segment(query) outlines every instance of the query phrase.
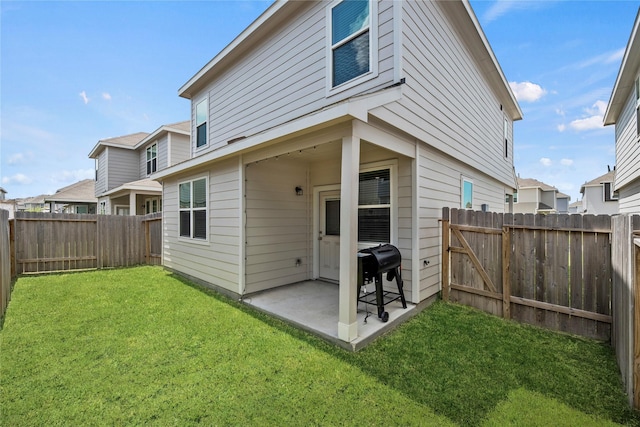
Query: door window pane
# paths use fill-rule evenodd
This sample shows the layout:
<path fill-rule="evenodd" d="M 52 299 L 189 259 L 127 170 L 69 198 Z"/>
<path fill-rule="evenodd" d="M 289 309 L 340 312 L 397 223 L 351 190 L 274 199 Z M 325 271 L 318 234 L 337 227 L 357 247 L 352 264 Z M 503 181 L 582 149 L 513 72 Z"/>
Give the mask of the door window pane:
<path fill-rule="evenodd" d="M 327 200 L 325 203 L 325 235 L 340 236 L 340 200 Z"/>

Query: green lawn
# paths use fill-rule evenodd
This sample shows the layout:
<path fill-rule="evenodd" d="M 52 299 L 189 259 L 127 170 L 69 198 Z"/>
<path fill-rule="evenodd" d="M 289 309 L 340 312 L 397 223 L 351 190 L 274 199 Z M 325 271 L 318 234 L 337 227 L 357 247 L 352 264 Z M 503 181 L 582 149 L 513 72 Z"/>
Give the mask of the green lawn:
<path fill-rule="evenodd" d="M 612 348 L 600 343 L 507 322 L 464 307 L 439 302 L 358 353 L 350 353 L 221 296 L 211 294 L 156 267 L 137 268 L 20 278 L 16 284 L 0 336 L 0 426 L 70 425 L 311 425 L 468 425 L 491 426 L 518 425 L 640 425 L 640 418 L 627 408 Z"/>

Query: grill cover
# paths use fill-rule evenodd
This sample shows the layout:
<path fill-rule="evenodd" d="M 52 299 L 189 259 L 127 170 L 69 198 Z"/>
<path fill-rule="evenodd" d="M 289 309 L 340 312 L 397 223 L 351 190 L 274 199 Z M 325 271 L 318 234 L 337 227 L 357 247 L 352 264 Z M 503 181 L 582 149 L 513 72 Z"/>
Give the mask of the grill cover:
<path fill-rule="evenodd" d="M 376 247 L 364 249 L 358 252 L 369 256 L 362 257 L 363 273 L 364 277 L 369 279 L 379 274 L 387 272 L 400 266 L 401 262 L 401 255 L 399 250 L 394 246 L 390 244 L 384 244 Z"/>

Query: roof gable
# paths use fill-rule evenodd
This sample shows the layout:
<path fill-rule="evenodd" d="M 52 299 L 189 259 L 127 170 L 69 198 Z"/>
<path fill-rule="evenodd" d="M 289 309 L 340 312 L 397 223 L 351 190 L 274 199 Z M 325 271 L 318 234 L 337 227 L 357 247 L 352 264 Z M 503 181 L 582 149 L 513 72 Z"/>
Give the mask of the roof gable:
<path fill-rule="evenodd" d="M 604 117 L 604 126 L 616 123 L 626 100 L 629 94 L 633 89 L 636 76 L 640 67 L 640 37 L 639 33 L 640 21 L 640 8 L 639 8 L 623 58 L 621 65 Z"/>

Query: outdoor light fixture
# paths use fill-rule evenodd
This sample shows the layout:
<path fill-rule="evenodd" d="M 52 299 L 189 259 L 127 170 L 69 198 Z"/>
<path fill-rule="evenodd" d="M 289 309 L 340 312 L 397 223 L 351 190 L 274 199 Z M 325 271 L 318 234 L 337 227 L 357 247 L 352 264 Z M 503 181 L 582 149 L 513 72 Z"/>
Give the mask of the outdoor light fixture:
<path fill-rule="evenodd" d="M 303 195 L 303 191 L 302 187 L 298 186 L 295 189 L 296 194 L 297 196 L 301 196 Z"/>

